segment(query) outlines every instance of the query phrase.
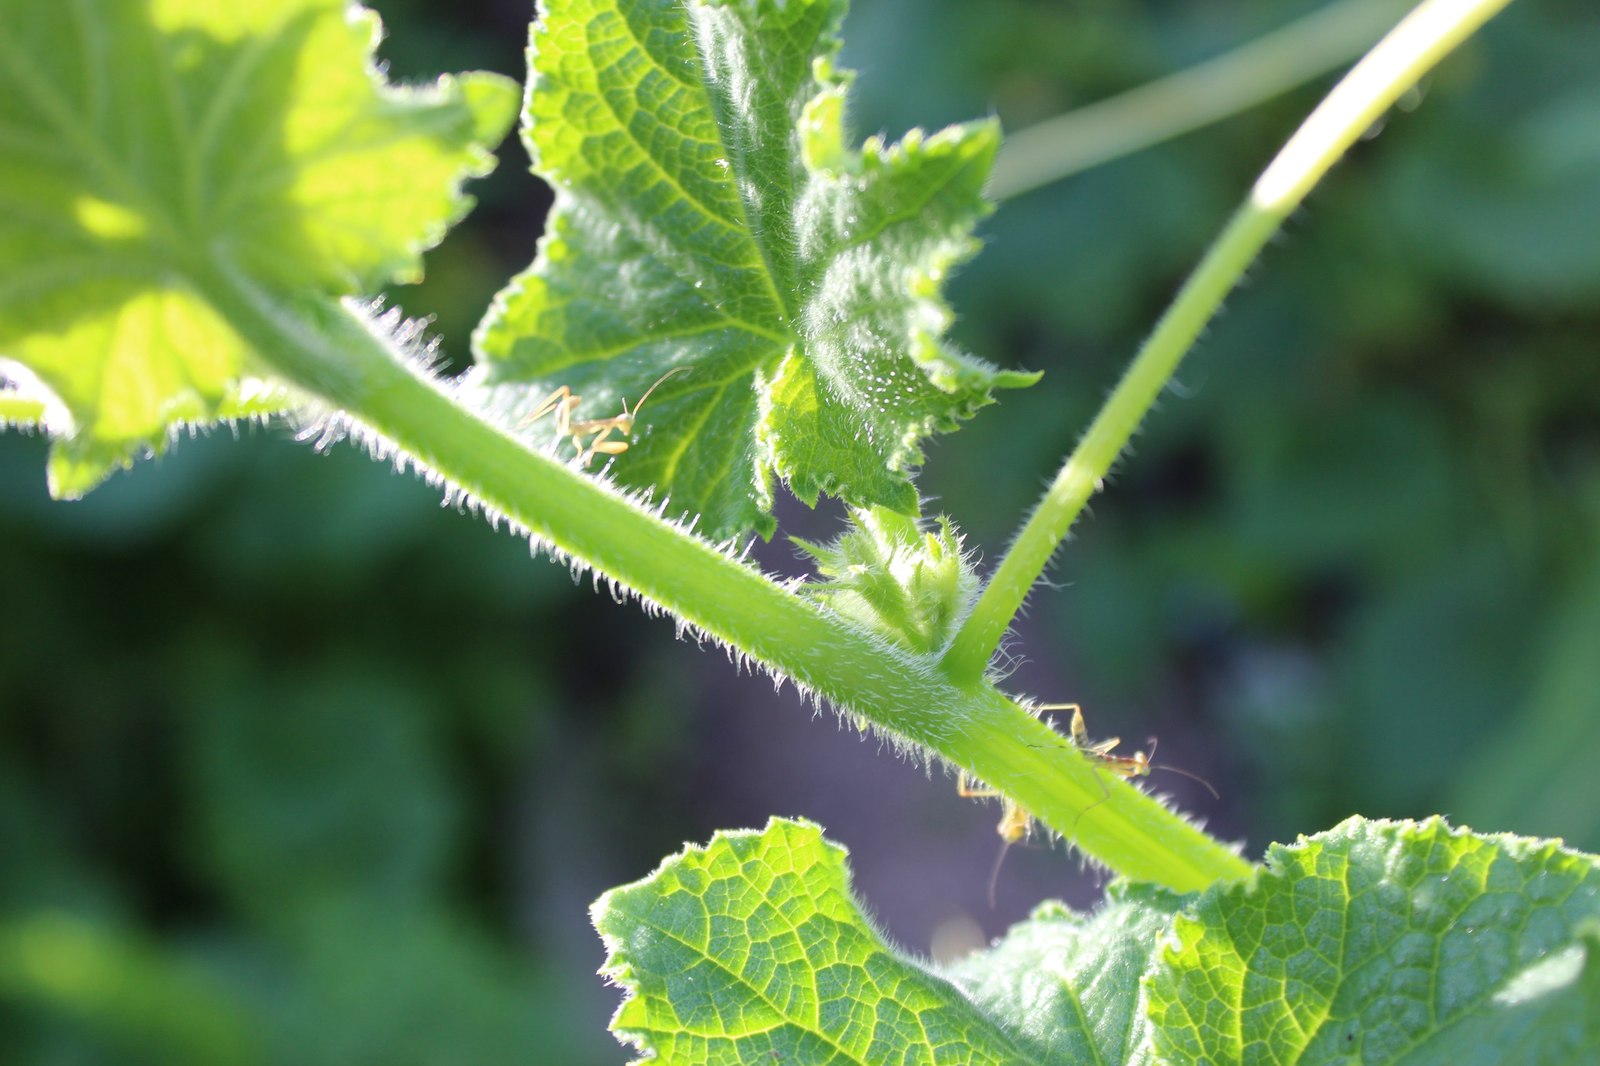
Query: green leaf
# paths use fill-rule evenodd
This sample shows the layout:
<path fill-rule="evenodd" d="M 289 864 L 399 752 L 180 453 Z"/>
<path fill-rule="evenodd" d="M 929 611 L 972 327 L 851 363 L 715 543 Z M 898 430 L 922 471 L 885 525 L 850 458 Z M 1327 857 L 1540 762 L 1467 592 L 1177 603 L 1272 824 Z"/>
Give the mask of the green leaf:
<path fill-rule="evenodd" d="M 1184 897 L 1152 886 L 1118 882 L 1109 887 L 1107 901 L 1091 915 L 1078 914 L 1057 901 L 1043 904 L 1026 921 L 1019 923 L 991 950 L 970 956 L 945 971 L 980 1007 L 992 1014 L 1030 1053 L 1027 1061 L 1040 1064 L 1117 1063 L 1154 1063 L 1140 982 L 1156 957 L 1160 943 Z"/>
<path fill-rule="evenodd" d="M 1600 866 L 1595 858 L 1564 849 L 1558 842 L 1474 834 L 1434 819 L 1418 824 L 1351 819 L 1327 833 L 1271 849 L 1257 883 L 1209 891 L 1175 925 L 1177 941 L 1149 982 L 1150 1009 L 1159 1054 L 1176 1062 L 1282 1063 L 1555 1064 L 1600 1061 L 1600 979 L 1594 972 L 1595 923 L 1600 920 Z"/>
<path fill-rule="evenodd" d="M 1019 1063 L 1027 1056 L 952 986 L 886 947 L 850 896 L 844 849 L 825 841 L 813 823 L 773 819 L 764 831 L 719 832 L 705 849 L 692 848 L 668 860 L 649 878 L 602 895 L 591 913 L 610 953 L 603 972 L 629 991 L 611 1026 L 619 1037 L 665 1063 L 734 1064 L 767 1063 Z"/>
<path fill-rule="evenodd" d="M 537 382 L 536 398 L 564 385 L 583 397 L 582 418 L 613 417 L 671 368 L 689 367 L 654 394 L 633 449 L 615 464 L 619 480 L 672 497 L 674 510 L 700 514 L 709 533 L 771 529 L 772 473 L 808 503 L 824 492 L 913 514 L 918 502 L 908 474 L 922 459 L 919 441 L 990 402 L 990 389 L 1029 384 L 1035 376 L 1001 372 L 952 348 L 942 337 L 950 316 L 938 293 L 945 273 L 977 248 L 970 229 L 987 208 L 981 194 L 1000 136 L 993 121 L 951 128 L 929 137 L 914 130 L 892 148 L 874 138 L 859 152 L 847 147 L 843 121 L 849 74 L 833 68 L 845 0 L 551 0 L 532 41 L 533 73 L 524 119 L 529 154 L 557 194 L 537 260 L 499 298 L 475 339 L 488 382 Z"/>
<path fill-rule="evenodd" d="M 207 277 L 243 276 L 264 289 L 327 297 L 374 292 L 387 282 L 418 277 L 421 252 L 471 205 L 458 185 L 493 165 L 487 150 L 513 119 L 514 89 L 503 78 L 475 74 L 408 89 L 389 86 L 372 61 L 380 30 L 376 15 L 340 0 L 287 0 L 258 4 L 213 3 L 208 0 L 0 0 L 0 354 L 23 370 L 6 372 L 8 409 L 28 400 L 44 403 L 55 442 L 49 467 L 53 494 L 78 496 L 144 449 L 158 450 L 177 426 L 278 411 L 289 403 L 265 362 L 202 295 Z"/>

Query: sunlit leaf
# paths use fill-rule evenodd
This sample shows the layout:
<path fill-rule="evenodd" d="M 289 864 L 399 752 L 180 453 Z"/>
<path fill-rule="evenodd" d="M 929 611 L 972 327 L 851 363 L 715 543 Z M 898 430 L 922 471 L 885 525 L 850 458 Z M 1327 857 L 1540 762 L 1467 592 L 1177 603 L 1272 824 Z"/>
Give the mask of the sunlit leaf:
<path fill-rule="evenodd" d="M 612 1023 L 617 1035 L 664 1063 L 735 1064 L 768 1063 L 1019 1063 L 1027 1055 L 951 985 L 889 949 L 866 921 L 850 893 L 842 849 L 825 841 L 814 824 L 774 819 L 763 832 L 720 832 L 706 849 L 692 848 L 668 860 L 648 879 L 608 892 L 593 907 L 593 918 L 611 953 L 604 971 L 629 993 Z"/>
<path fill-rule="evenodd" d="M 34 402 L 56 439 L 49 466 L 53 493 L 78 496 L 143 450 L 159 450 L 176 426 L 279 411 L 287 400 L 265 365 L 206 299 L 206 280 L 219 274 L 245 277 L 261 288 L 328 297 L 374 292 L 385 283 L 418 276 L 421 252 L 470 206 L 459 182 L 491 166 L 487 150 L 509 123 L 515 95 L 505 79 L 474 74 L 419 88 L 391 87 L 373 65 L 377 16 L 342 0 L 283 0 L 268 4 L 209 3 L 202 0 L 0 0 L 0 361 L 6 410 Z"/>
<path fill-rule="evenodd" d="M 1067 1065 L 1077 1063 L 1145 1064 L 1155 1062 L 1140 985 L 1183 898 L 1152 886 L 1117 883 L 1110 888 L 1106 902 L 1091 914 L 1079 914 L 1059 903 L 1042 904 L 1027 921 L 1017 924 L 992 949 L 974 954 L 950 969 L 948 975 L 982 1007 L 991 1012 L 1031 1052 L 1030 1063 Z"/>
<path fill-rule="evenodd" d="M 500 298 L 476 339 L 488 381 L 536 382 L 536 397 L 564 386 L 583 397 L 582 418 L 615 417 L 672 367 L 690 369 L 663 383 L 638 423 L 638 439 L 614 469 L 624 484 L 654 488 L 719 534 L 748 527 L 770 532 L 773 473 L 809 502 L 823 492 L 912 513 L 918 501 L 907 472 L 922 460 L 919 441 L 989 402 L 991 388 L 1028 384 L 1034 376 L 1000 372 L 955 350 L 942 338 L 950 317 L 938 293 L 947 270 L 976 249 L 970 229 L 987 208 L 981 194 L 1000 136 L 993 121 L 955 127 L 930 136 L 914 131 L 892 147 L 873 138 L 859 152 L 847 145 L 843 114 L 849 75 L 833 67 L 844 0 L 646 0 L 552 0 L 536 33 L 525 137 L 537 171 L 555 186 L 556 201 L 537 260 Z"/>
<path fill-rule="evenodd" d="M 1437 819 L 1418 824 L 1351 820 L 1329 832 L 1272 850 L 1256 884 L 1231 886 L 1208 893 L 1175 924 L 1178 943 L 1151 978 L 1150 997 L 1158 1053 L 1175 1062 L 1334 1063 L 1567 1064 L 1600 1060 L 1600 1002 L 1592 931 L 1600 920 L 1600 864 L 1550 841 L 1456 831 Z"/>

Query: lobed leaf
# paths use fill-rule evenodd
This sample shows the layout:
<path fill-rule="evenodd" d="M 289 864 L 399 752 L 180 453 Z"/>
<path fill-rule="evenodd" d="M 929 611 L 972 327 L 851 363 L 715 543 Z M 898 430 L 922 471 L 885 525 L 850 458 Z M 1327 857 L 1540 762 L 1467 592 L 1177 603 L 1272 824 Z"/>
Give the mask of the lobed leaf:
<path fill-rule="evenodd" d="M 485 381 L 537 383 L 539 397 L 563 386 L 584 397 L 583 418 L 613 417 L 671 369 L 688 367 L 653 394 L 638 442 L 614 467 L 621 482 L 668 495 L 716 535 L 755 527 L 770 536 L 773 474 L 809 503 L 824 491 L 861 506 L 879 504 L 915 514 L 918 500 L 908 474 L 922 459 L 919 442 L 989 402 L 992 388 L 1031 384 L 1033 375 L 1000 372 L 957 351 L 942 338 L 950 316 L 938 294 L 945 272 L 976 250 L 970 229 L 988 209 L 981 193 L 1000 138 L 993 121 L 955 127 L 928 137 L 914 130 L 893 147 L 873 138 L 858 152 L 845 146 L 844 111 L 849 75 L 833 68 L 845 0 L 550 0 L 533 37 L 524 137 L 538 173 L 554 185 L 556 198 L 538 258 L 498 299 L 475 339 Z"/>
<path fill-rule="evenodd" d="M 1156 1051 L 1172 1062 L 1280 1063 L 1559 1064 L 1600 1061 L 1600 984 L 1594 952 L 1600 920 L 1600 861 L 1550 842 L 1454 830 L 1437 818 L 1418 824 L 1351 819 L 1325 834 L 1271 849 L 1256 885 L 1231 885 L 1207 893 L 1175 923 L 1176 939 L 1148 984 Z"/>
<path fill-rule="evenodd" d="M 446 78 L 424 88 L 396 88 L 383 78 L 371 57 L 381 31 L 375 14 L 340 0 L 280 0 L 267 4 L 212 3 L 207 0 L 0 0 L 0 337 L 1 410 L 41 412 L 54 437 L 49 478 L 55 496 L 79 496 L 144 449 L 159 449 L 176 426 L 280 411 L 287 402 L 261 352 L 254 352 L 204 296 L 205 278 L 223 271 L 268 290 L 327 297 L 374 292 L 387 282 L 418 277 L 421 252 L 471 205 L 458 189 L 463 178 L 490 169 L 489 147 L 511 123 L 516 99 L 510 82 L 488 74 Z"/>
<path fill-rule="evenodd" d="M 642 881 L 609 892 L 596 901 L 591 914 L 609 952 L 603 972 L 628 990 L 611 1026 L 618 1036 L 665 1063 L 734 1064 L 757 1063 L 1014 1063 L 1028 1061 L 1022 1050 L 950 984 L 887 948 L 850 897 L 844 849 L 825 841 L 814 824 L 773 818 L 764 831 L 719 832 L 705 849 L 689 848 Z"/>
<path fill-rule="evenodd" d="M 943 970 L 951 985 L 890 953 L 866 925 L 848 892 L 843 852 L 807 823 L 773 820 L 764 833 L 727 833 L 667 861 L 653 877 L 603 896 L 593 914 L 611 953 L 604 971 L 631 992 L 612 1024 L 616 1033 L 665 1062 L 785 1062 L 1244 1063 L 1573 1064 L 1600 1060 L 1600 860 L 1550 842 L 1453 830 L 1438 818 L 1420 824 L 1351 820 L 1325 834 L 1273 849 L 1254 884 L 1227 883 L 1193 897 L 1142 884 L 1114 883 L 1103 906 L 1085 915 L 1048 902 L 991 948 Z"/>

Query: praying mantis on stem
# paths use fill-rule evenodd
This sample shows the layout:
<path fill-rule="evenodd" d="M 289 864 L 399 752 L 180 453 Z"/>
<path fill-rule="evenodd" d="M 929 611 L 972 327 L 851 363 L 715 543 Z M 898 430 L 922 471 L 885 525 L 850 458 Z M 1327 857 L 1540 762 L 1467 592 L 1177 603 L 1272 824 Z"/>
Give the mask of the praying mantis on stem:
<path fill-rule="evenodd" d="M 1074 703 L 1036 705 L 1035 710 L 1040 712 L 1071 711 L 1070 737 L 1072 744 L 1093 761 L 1117 776 L 1127 780 L 1148 776 L 1152 769 L 1162 769 L 1188 777 L 1200 783 L 1216 798 L 1221 798 L 1214 788 L 1202 778 L 1178 768 L 1151 762 L 1156 746 L 1152 738 L 1150 751 L 1138 751 L 1129 756 L 1111 754 L 1120 742 L 1120 737 L 1091 742 L 1080 706 Z M 959 774 L 957 792 L 963 798 L 999 798 L 1002 802 L 1002 814 L 996 830 L 1002 839 L 1002 846 L 991 873 L 988 892 L 989 905 L 993 909 L 995 888 L 1001 866 L 1010 847 L 1028 835 L 1034 822 L 1032 815 L 1013 799 L 1000 791 L 977 783 L 964 771 Z M 1104 796 L 1077 815 L 1078 820 L 1111 795 L 1101 782 Z"/>

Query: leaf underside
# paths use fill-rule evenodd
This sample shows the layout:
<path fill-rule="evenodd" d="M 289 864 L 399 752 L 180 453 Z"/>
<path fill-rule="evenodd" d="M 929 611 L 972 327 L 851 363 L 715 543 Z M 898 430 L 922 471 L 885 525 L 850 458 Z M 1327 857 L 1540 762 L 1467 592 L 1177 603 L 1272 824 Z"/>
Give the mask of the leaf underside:
<path fill-rule="evenodd" d="M 843 849 L 826 841 L 811 823 L 774 819 L 763 832 L 720 832 L 706 849 L 690 849 L 668 860 L 648 879 L 609 892 L 593 905 L 593 917 L 610 953 L 603 972 L 629 991 L 611 1026 L 616 1034 L 662 1063 L 737 1064 L 764 1063 L 1015 1063 L 1028 1061 L 1026 1054 L 947 982 L 892 952 L 869 926 L 849 892 Z"/>
<path fill-rule="evenodd" d="M 672 368 L 686 368 L 654 392 L 614 473 L 622 483 L 670 497 L 673 510 L 699 514 L 706 532 L 724 534 L 754 528 L 770 535 L 773 474 L 809 503 L 823 492 L 912 514 L 919 503 L 908 474 L 922 458 L 919 441 L 988 403 L 992 388 L 1028 384 L 1034 375 L 998 372 L 942 340 L 949 315 L 938 294 L 945 272 L 976 250 L 971 228 L 987 209 L 981 194 L 999 139 L 996 124 L 984 121 L 926 136 L 915 130 L 892 148 L 872 139 L 859 152 L 846 147 L 843 117 L 849 75 L 832 67 L 845 0 L 550 0 L 534 34 L 524 135 L 537 172 L 554 186 L 556 197 L 536 262 L 501 294 L 475 339 L 484 382 L 529 384 L 527 408 L 562 385 L 582 397 L 581 418 L 614 417 Z"/>
<path fill-rule="evenodd" d="M 951 967 L 947 975 L 1030 1052 L 1026 1061 L 1040 1065 L 1089 1063 L 1154 1064 L 1150 1028 L 1143 1007 L 1140 982 L 1150 968 L 1179 905 L 1191 899 L 1154 886 L 1114 882 L 1104 903 L 1091 914 L 1079 914 L 1056 902 L 1043 904 L 988 951 L 975 953 Z"/>
<path fill-rule="evenodd" d="M 891 952 L 864 921 L 849 894 L 843 850 L 824 841 L 813 824 L 774 819 L 764 832 L 725 833 L 664 863 L 652 877 L 602 896 L 593 913 L 610 953 L 604 972 L 628 989 L 613 1031 L 662 1062 L 1027 1063 L 1048 1066 L 1175 1063 L 1310 1064 L 1574 1064 L 1600 1061 L 1600 861 L 1550 842 L 1453 830 L 1438 819 L 1420 824 L 1351 820 L 1327 833 L 1272 850 L 1253 884 L 1223 884 L 1186 897 L 1149 885 L 1116 883 L 1092 914 L 1045 903 L 994 946 L 933 974 Z"/>
<path fill-rule="evenodd" d="M 421 254 L 471 205 L 458 186 L 493 163 L 487 150 L 514 118 L 515 87 L 494 75 L 469 75 L 414 89 L 389 86 L 372 62 L 380 30 L 376 15 L 340 0 L 279 0 L 265 4 L 214 3 L 209 0 L 0 0 L 0 375 L 7 408 L 40 412 L 53 437 L 50 484 L 57 496 L 78 496 L 141 452 L 159 449 L 178 426 L 273 413 L 289 402 L 260 353 L 253 352 L 201 295 L 206 277 L 221 272 L 245 278 L 259 290 L 319 298 L 361 294 L 419 275 Z"/>
<path fill-rule="evenodd" d="M 1326 1063 L 1571 1064 L 1600 1061 L 1600 968 L 1593 953 L 1600 921 L 1600 862 L 1551 842 L 1457 831 L 1438 818 L 1419 824 L 1351 820 L 1327 833 L 1271 849 L 1256 884 L 1211 891 L 1175 923 L 1177 946 L 1169 950 L 1148 986 L 1157 1052 L 1173 1062 Z"/>

